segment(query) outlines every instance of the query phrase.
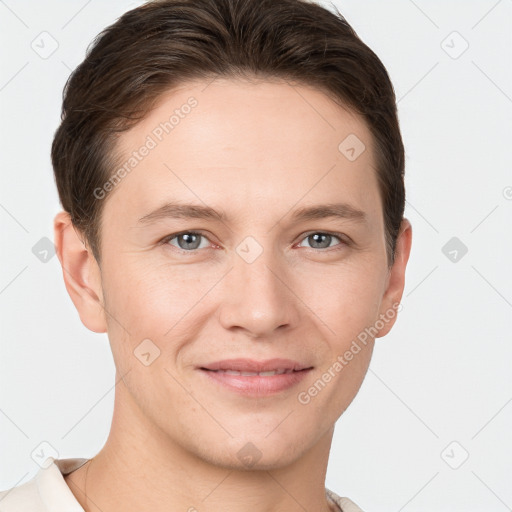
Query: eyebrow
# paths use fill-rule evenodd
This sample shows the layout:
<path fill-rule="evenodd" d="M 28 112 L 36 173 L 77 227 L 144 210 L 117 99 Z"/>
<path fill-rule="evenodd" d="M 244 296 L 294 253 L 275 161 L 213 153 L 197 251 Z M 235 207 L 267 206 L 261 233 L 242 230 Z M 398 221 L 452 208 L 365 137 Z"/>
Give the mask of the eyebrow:
<path fill-rule="evenodd" d="M 212 219 L 220 221 L 226 221 L 226 216 L 223 212 L 219 212 L 210 207 L 206 206 L 189 204 L 185 204 L 168 202 L 146 215 L 139 219 L 139 223 L 148 224 L 166 218 L 187 218 Z"/>
<path fill-rule="evenodd" d="M 210 219 L 225 222 L 229 219 L 224 212 L 216 210 L 210 207 L 201 205 L 167 202 L 153 211 L 144 216 L 139 219 L 139 223 L 148 224 L 167 218 L 183 218 Z M 368 217 L 365 212 L 347 203 L 328 203 L 330 204 L 317 205 L 300 208 L 294 212 L 291 218 L 294 221 L 300 221 L 321 219 L 328 218 L 339 218 L 354 221 L 360 223 L 368 223 Z"/>
<path fill-rule="evenodd" d="M 368 216 L 364 211 L 347 203 L 329 203 L 329 204 L 306 207 L 302 207 L 294 212 L 292 219 L 296 221 L 313 220 L 333 217 L 354 221 L 360 223 L 368 223 Z"/>

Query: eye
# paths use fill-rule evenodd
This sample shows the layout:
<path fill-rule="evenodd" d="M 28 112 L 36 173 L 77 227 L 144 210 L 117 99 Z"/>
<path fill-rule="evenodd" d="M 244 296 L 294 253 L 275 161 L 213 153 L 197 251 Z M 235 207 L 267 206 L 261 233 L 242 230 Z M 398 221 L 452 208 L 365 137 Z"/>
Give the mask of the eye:
<path fill-rule="evenodd" d="M 194 251 L 198 249 L 204 248 L 209 246 L 209 242 L 207 238 L 200 233 L 193 231 L 188 231 L 180 233 L 167 236 L 160 242 L 163 244 L 167 244 L 172 245 L 178 249 L 183 251 L 190 252 Z M 206 242 L 206 245 L 201 246 L 201 241 Z"/>
<path fill-rule="evenodd" d="M 348 245 L 348 242 L 342 239 L 341 236 L 330 233 L 322 232 L 312 232 L 303 239 L 308 241 L 311 245 L 309 246 L 314 249 L 325 249 L 333 246 L 330 244 L 336 239 L 342 243 L 333 244 L 342 246 L 344 245 Z"/>
<path fill-rule="evenodd" d="M 194 231 L 188 231 L 170 235 L 161 240 L 160 244 L 166 244 L 171 245 L 184 252 L 192 252 L 209 247 L 211 243 L 206 236 L 201 233 Z M 332 247 L 349 245 L 348 241 L 344 240 L 340 234 L 316 231 L 308 234 L 299 245 L 303 247 L 303 241 L 308 241 L 311 249 L 327 249 Z M 337 239 L 339 243 L 332 243 Z"/>

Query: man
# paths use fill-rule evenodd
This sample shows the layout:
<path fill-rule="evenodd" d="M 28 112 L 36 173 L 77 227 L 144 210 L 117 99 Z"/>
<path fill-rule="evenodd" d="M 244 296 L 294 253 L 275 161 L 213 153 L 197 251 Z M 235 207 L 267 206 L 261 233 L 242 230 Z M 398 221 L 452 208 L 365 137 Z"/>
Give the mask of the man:
<path fill-rule="evenodd" d="M 101 34 L 66 86 L 62 121 L 52 145 L 52 159 L 63 210 L 55 216 L 55 242 L 67 289 L 84 325 L 93 332 L 107 332 L 116 366 L 115 406 L 108 442 L 93 459 L 55 459 L 30 482 L 0 494 L 0 510 L 167 511 L 345 511 L 361 511 L 355 503 L 325 488 L 325 475 L 335 424 L 357 394 L 370 362 L 375 338 L 385 336 L 394 324 L 403 289 L 412 236 L 411 224 L 404 217 L 404 157 L 392 86 L 381 62 L 342 18 L 313 3 L 299 0 L 162 0 L 131 10 Z"/>

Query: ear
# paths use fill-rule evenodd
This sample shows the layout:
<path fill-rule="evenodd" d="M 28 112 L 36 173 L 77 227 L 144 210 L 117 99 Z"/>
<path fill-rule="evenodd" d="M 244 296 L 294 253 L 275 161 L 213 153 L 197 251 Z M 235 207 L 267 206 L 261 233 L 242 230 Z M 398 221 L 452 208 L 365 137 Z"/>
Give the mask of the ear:
<path fill-rule="evenodd" d="M 402 297 L 405 284 L 405 276 L 406 266 L 409 258 L 412 242 L 412 226 L 408 219 L 403 217 L 397 239 L 395 261 L 388 274 L 386 289 L 381 303 L 379 320 L 376 319 L 376 323 L 385 325 L 379 329 L 376 338 L 385 336 L 392 328 L 396 320 L 398 312 L 401 308 L 399 304 Z"/>
<path fill-rule="evenodd" d="M 107 326 L 104 307 L 101 280 L 101 273 L 98 265 L 92 253 L 82 240 L 83 236 L 77 232 L 71 221 L 70 214 L 62 210 L 54 217 L 54 238 L 57 255 L 62 267 L 65 286 L 79 314 L 81 321 L 89 330 L 99 333 L 107 332 Z"/>

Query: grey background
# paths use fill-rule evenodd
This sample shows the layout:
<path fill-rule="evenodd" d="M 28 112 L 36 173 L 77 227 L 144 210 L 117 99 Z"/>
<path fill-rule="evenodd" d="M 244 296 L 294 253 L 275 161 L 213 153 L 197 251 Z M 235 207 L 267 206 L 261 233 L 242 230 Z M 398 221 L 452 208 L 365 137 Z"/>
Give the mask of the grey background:
<path fill-rule="evenodd" d="M 337 424 L 325 485 L 356 502 L 366 511 L 512 511 L 512 343 L 512 280 L 510 266 L 512 259 L 512 156 L 510 151 L 512 127 L 512 1 L 347 0 L 334 3 L 365 42 L 377 53 L 389 71 L 396 90 L 406 154 L 407 217 L 413 224 L 413 245 L 399 320 L 388 337 L 378 339 L 369 372 L 356 399 Z M 114 399 L 114 367 L 106 334 L 93 334 L 83 326 L 66 291 L 58 258 L 51 253 L 53 216 L 60 210 L 49 157 L 51 141 L 59 122 L 62 88 L 71 70 L 82 61 L 87 46 L 100 31 L 127 10 L 141 3 L 124 1 L 0 1 L 0 38 L 2 61 L 0 70 L 1 142 L 0 226 L 2 234 L 0 276 L 1 335 L 0 346 L 0 490 L 28 481 L 40 469 L 31 454 L 45 441 L 62 457 L 91 457 L 102 447 L 108 435 Z"/>

